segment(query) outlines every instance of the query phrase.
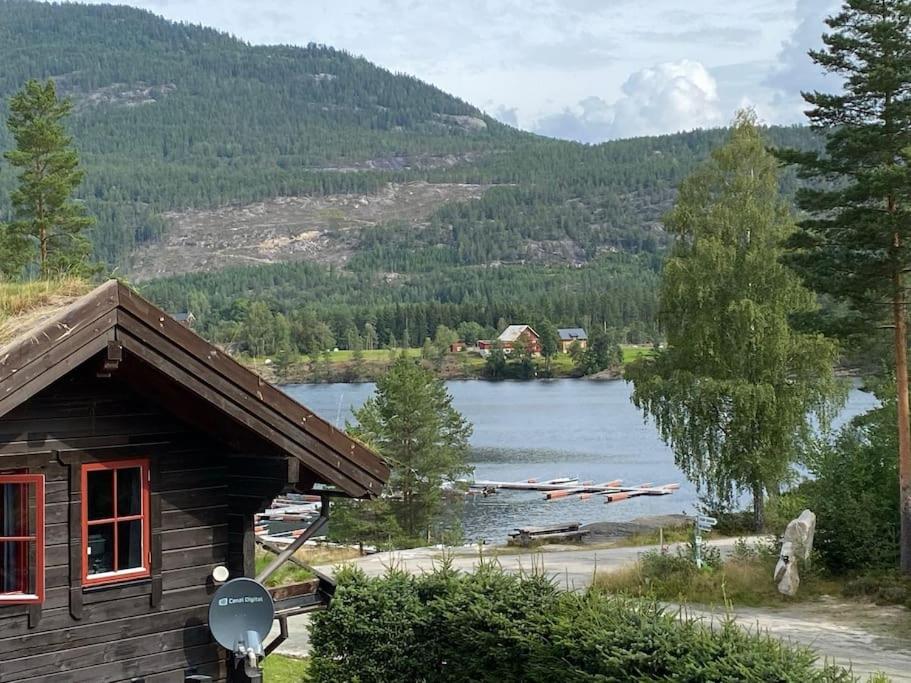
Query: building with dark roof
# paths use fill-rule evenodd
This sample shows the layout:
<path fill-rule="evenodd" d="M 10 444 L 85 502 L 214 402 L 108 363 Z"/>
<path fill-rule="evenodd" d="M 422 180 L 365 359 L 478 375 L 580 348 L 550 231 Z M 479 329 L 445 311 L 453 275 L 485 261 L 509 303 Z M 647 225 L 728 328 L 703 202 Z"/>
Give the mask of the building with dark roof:
<path fill-rule="evenodd" d="M 560 350 L 564 353 L 568 352 L 574 343 L 578 343 L 579 347 L 583 349 L 587 347 L 588 339 L 586 331 L 581 328 L 560 328 L 557 330 Z"/>

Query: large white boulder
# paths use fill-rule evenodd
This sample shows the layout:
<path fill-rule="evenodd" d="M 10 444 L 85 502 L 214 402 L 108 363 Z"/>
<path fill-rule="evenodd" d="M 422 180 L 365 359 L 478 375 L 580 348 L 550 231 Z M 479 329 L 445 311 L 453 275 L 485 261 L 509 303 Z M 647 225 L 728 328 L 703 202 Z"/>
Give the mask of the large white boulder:
<path fill-rule="evenodd" d="M 781 593 L 790 596 L 796 595 L 800 581 L 798 571 L 799 562 L 807 562 L 811 554 L 816 524 L 816 517 L 814 513 L 808 510 L 804 510 L 799 517 L 789 523 L 784 534 L 779 559 L 774 572 L 774 579 L 778 584 L 778 588 Z"/>

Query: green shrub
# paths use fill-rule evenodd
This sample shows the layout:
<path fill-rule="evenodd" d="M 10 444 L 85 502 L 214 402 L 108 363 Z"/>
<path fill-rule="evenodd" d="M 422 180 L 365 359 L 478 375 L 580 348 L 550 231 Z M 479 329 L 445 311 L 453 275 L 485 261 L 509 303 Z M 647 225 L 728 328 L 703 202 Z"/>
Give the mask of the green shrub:
<path fill-rule="evenodd" d="M 725 562 L 721 561 L 720 553 L 712 545 L 706 548 L 708 561 L 701 571 L 697 569 L 688 553 L 681 551 L 676 555 L 645 553 L 636 565 L 624 569 L 598 574 L 593 584 L 597 589 L 605 592 L 688 604 L 695 603 L 713 606 L 779 604 L 787 600 L 776 590 L 772 572 L 779 556 L 774 539 L 752 542 L 741 539 L 736 542 L 730 558 Z M 823 588 L 817 574 L 806 568 L 802 575 L 801 597 L 816 593 L 816 588 Z"/>
<path fill-rule="evenodd" d="M 806 650 L 789 648 L 773 637 L 752 635 L 731 622 L 724 622 L 712 630 L 703 621 L 684 618 L 674 612 L 668 612 L 654 603 L 631 601 L 590 591 L 586 595 L 571 594 L 563 595 L 561 609 L 554 620 L 547 641 L 536 651 L 530 665 L 528 681 L 740 681 L 773 682 L 853 681 L 853 676 L 838 667 L 813 668 L 816 658 Z"/>
<path fill-rule="evenodd" d="M 540 576 L 511 576 L 490 563 L 471 574 L 457 572 L 447 565 L 430 574 L 412 577 L 393 569 L 382 578 L 370 579 L 353 570 L 340 573 L 338 590 L 328 610 L 314 616 L 311 639 L 313 651 L 310 673 L 314 681 L 376 683 L 391 681 L 432 682 L 480 681 L 550 683 L 557 681 L 787 681 L 814 682 L 854 680 L 846 671 L 834 667 L 816 668 L 816 657 L 807 650 L 786 647 L 776 640 L 750 634 L 728 623 L 710 630 L 705 624 L 663 611 L 655 603 L 611 596 L 595 590 L 584 593 L 559 592 L 551 581 Z M 677 564 L 680 558 L 669 557 L 668 562 Z"/>
<path fill-rule="evenodd" d="M 755 533 L 753 510 L 740 510 L 725 502 L 707 499 L 702 499 L 698 507 L 698 513 L 716 518 L 716 524 L 713 528 L 713 531 L 725 536 L 733 536 L 743 534 L 751 534 Z"/>
<path fill-rule="evenodd" d="M 658 551 L 650 551 L 642 554 L 640 558 L 641 573 L 647 578 L 661 578 L 676 574 L 688 576 L 696 572 L 696 566 L 684 548 L 678 548 L 676 554 Z"/>
<path fill-rule="evenodd" d="M 884 573 L 882 574 L 870 574 L 857 577 L 845 583 L 842 593 L 847 597 L 861 597 L 870 599 L 879 604 L 902 605 L 911 607 L 911 579 L 896 573 Z"/>
<path fill-rule="evenodd" d="M 853 571 L 893 567 L 897 565 L 899 545 L 899 494 L 894 403 L 865 414 L 843 429 L 833 443 L 819 443 L 807 460 L 814 479 L 799 486 L 799 493 L 818 518 L 814 544 L 820 559 L 827 569 L 837 574 Z"/>
<path fill-rule="evenodd" d="M 766 522 L 766 531 L 780 537 L 784 532 L 788 524 L 795 519 L 806 509 L 812 509 L 806 497 L 798 487 L 780 495 L 770 498 L 766 506 L 765 516 Z"/>
<path fill-rule="evenodd" d="M 776 537 L 771 536 L 752 539 L 739 538 L 735 541 L 730 558 L 732 561 L 744 563 L 749 562 L 762 562 L 773 566 L 777 563 L 780 552 L 779 543 Z"/>

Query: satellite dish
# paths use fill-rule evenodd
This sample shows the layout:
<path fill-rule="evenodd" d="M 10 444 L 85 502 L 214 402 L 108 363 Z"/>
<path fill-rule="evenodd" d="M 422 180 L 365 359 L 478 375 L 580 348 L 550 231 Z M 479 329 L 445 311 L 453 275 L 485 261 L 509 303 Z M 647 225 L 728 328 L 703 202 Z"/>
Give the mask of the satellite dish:
<path fill-rule="evenodd" d="M 249 578 L 238 578 L 227 582 L 216 590 L 209 607 L 209 629 L 218 644 L 235 654 L 236 659 L 244 659 L 247 675 L 252 678 L 258 678 L 260 674 L 258 661 L 264 655 L 263 642 L 271 628 L 274 618 L 274 604 L 271 596 L 263 585 Z"/>

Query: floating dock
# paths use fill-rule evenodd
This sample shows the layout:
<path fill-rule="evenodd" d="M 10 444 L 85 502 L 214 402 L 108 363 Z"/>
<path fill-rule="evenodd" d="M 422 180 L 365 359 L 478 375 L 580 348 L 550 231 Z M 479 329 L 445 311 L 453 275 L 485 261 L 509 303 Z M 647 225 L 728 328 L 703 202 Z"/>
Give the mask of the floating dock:
<path fill-rule="evenodd" d="M 533 479 L 515 481 L 477 480 L 469 483 L 469 491 L 476 494 L 491 495 L 501 490 L 528 491 L 544 492 L 546 501 L 577 497 L 583 501 L 596 496 L 603 496 L 606 503 L 618 502 L 640 496 L 657 496 L 670 495 L 681 486 L 678 482 L 655 486 L 651 481 L 633 486 L 622 486 L 622 480 L 615 480 L 596 484 L 591 481 L 581 481 L 567 477 L 541 481 Z"/>

